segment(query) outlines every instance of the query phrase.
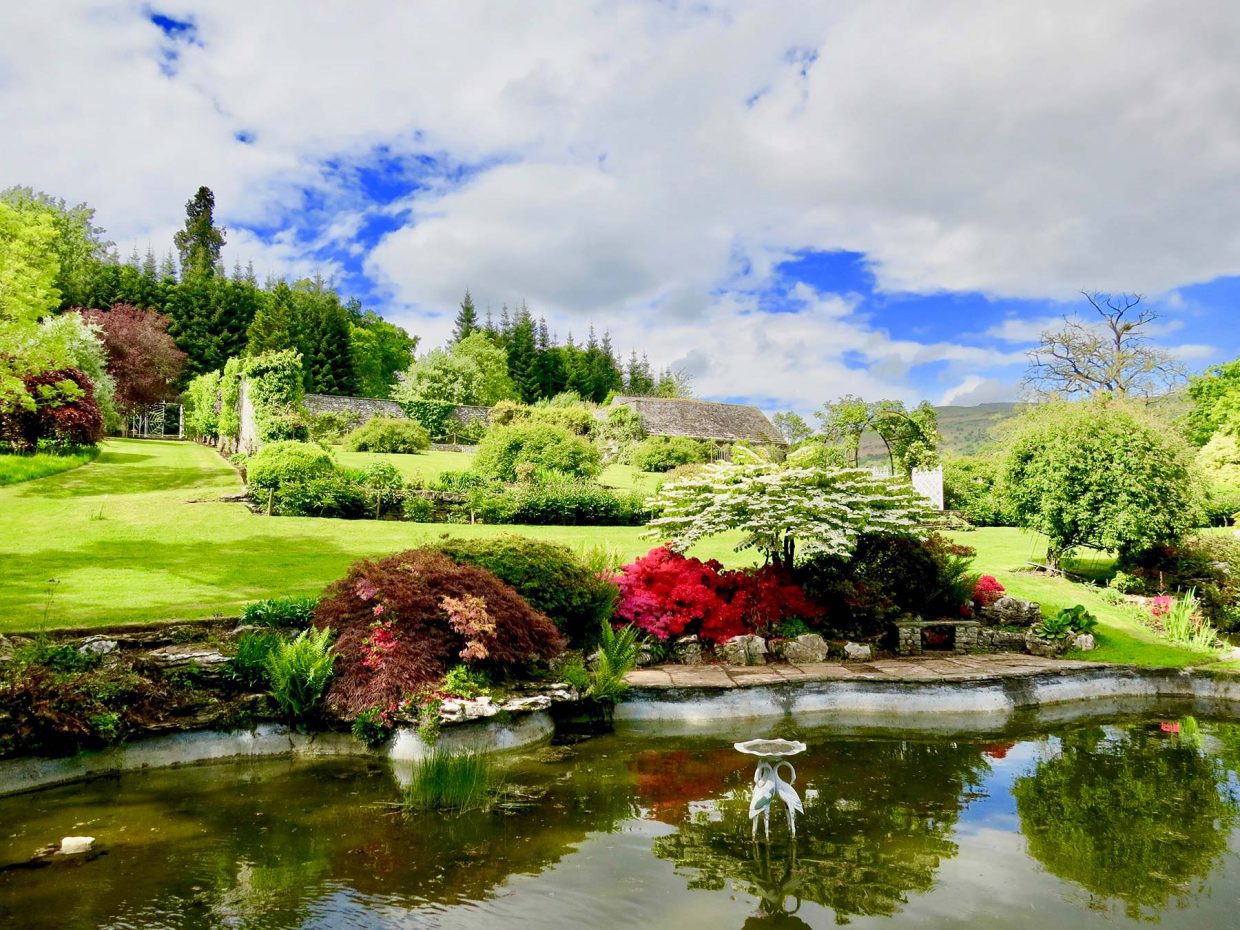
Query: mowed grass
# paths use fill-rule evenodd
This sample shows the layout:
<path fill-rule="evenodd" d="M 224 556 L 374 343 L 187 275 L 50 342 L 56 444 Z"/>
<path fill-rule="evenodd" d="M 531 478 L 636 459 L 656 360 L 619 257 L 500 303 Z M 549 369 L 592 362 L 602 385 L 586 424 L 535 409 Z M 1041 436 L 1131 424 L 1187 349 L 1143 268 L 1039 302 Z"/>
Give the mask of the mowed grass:
<path fill-rule="evenodd" d="M 406 481 L 432 481 L 444 472 L 468 470 L 473 462 L 473 453 L 439 451 L 433 450 L 416 454 L 398 454 L 348 451 L 336 446 L 332 451 L 340 465 L 351 468 L 362 468 L 374 462 L 382 462 L 394 465 Z"/>
<path fill-rule="evenodd" d="M 1103 589 L 1094 585 L 1032 571 L 1028 563 L 1042 559 L 1046 551 L 1045 537 L 1013 528 L 983 528 L 971 532 L 949 534 L 958 542 L 976 548 L 978 553 L 974 566 L 976 570 L 997 577 L 1010 595 L 1042 604 L 1043 615 L 1055 614 L 1062 608 L 1082 604 L 1099 619 L 1099 625 L 1095 633 L 1097 648 L 1087 653 L 1073 653 L 1068 657 L 1092 661 L 1173 667 L 1199 666 L 1217 661 L 1216 654 L 1182 648 L 1170 644 L 1137 621 L 1133 606 L 1109 604 L 1102 596 Z M 1076 574 L 1092 578 L 1107 578 L 1113 571 L 1114 559 L 1105 553 L 1084 549 L 1065 561 L 1065 568 Z"/>
<path fill-rule="evenodd" d="M 471 537 L 517 532 L 583 549 L 600 546 L 632 559 L 651 548 L 640 527 L 543 527 L 477 526 L 259 516 L 240 503 L 218 500 L 244 490 L 236 471 L 211 449 L 191 443 L 144 440 L 108 440 L 96 462 L 70 472 L 0 490 L 0 633 L 19 632 L 235 615 L 250 601 L 281 594 L 316 595 L 358 558 L 381 556 L 426 543 L 447 534 Z M 732 552 L 736 538 L 720 537 L 695 548 L 694 554 L 736 565 L 752 564 L 752 554 Z"/>
<path fill-rule="evenodd" d="M 63 453 L 38 452 L 28 455 L 7 453 L 0 455 L 0 487 L 21 483 L 49 476 L 85 465 L 96 457 L 97 450 L 89 449 Z"/>

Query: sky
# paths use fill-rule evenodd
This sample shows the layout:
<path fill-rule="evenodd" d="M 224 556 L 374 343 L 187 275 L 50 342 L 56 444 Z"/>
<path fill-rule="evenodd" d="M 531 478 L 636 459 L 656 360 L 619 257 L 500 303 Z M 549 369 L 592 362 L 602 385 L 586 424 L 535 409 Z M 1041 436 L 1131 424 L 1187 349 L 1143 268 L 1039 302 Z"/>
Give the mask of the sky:
<path fill-rule="evenodd" d="M 433 346 L 444 341 L 466 287 L 482 309 L 525 302 L 562 336 L 608 329 L 622 355 L 634 348 L 692 375 L 698 396 L 807 411 L 846 393 L 957 405 L 1017 399 L 1028 350 L 1041 331 L 1085 306 L 1079 291 L 1140 292 L 1161 317 L 1153 337 L 1194 369 L 1240 355 L 1233 308 L 1240 292 L 1240 5 L 1233 2 L 950 2 L 637 2 L 338 2 L 179 0 L 152 3 L 61 1 L 0 4 L 0 187 L 20 183 L 90 206 L 121 252 L 167 249 L 197 186 L 211 186 L 228 239 L 225 257 L 281 277 L 321 274 Z"/>

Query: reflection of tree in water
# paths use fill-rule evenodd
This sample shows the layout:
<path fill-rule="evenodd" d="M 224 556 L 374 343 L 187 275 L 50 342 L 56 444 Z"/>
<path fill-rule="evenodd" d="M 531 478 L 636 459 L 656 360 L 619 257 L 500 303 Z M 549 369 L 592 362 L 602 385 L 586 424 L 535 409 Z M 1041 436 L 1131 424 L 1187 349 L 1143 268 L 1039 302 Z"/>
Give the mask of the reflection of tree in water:
<path fill-rule="evenodd" d="M 957 854 L 951 834 L 968 794 L 987 765 L 978 746 L 888 741 L 843 741 L 832 744 L 831 752 L 811 750 L 797 760 L 798 787 L 806 801 L 806 813 L 799 818 L 796 851 L 790 849 L 781 831 L 768 866 L 756 853 L 750 835 L 747 787 L 734 789 L 715 803 L 716 818 L 694 817 L 680 824 L 677 833 L 655 840 L 654 853 L 692 872 L 689 888 L 722 889 L 734 882 L 759 898 L 762 913 L 779 914 L 773 903 L 786 891 L 786 910 L 794 910 L 794 898 L 833 908 L 840 924 L 853 915 L 889 915 L 898 911 L 911 893 L 930 889 L 941 861 Z M 788 876 L 779 870 L 777 862 L 790 860 L 796 852 Z"/>
<path fill-rule="evenodd" d="M 1113 733 L 1095 727 L 1062 736 L 1058 752 L 1044 754 L 1029 774 L 1016 779 L 1012 789 L 1030 853 L 1053 875 L 1078 883 L 1096 897 L 1121 900 L 1129 917 L 1137 918 L 1148 908 L 1157 911 L 1199 889 L 1227 847 L 1228 837 L 1240 811 L 1223 762 L 1202 753 L 1194 724 L 1184 728 L 1129 729 Z"/>

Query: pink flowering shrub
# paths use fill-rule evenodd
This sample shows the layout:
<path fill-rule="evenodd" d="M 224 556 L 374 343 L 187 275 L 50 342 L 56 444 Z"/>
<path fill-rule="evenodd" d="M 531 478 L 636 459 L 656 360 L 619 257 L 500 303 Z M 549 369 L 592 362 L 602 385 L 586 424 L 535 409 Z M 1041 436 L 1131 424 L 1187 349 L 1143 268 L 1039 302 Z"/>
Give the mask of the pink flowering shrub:
<path fill-rule="evenodd" d="M 663 641 L 683 635 L 696 634 L 705 640 L 720 643 L 734 636 L 767 628 L 789 618 L 817 619 L 821 612 L 783 572 L 772 565 L 753 570 L 728 570 L 715 560 L 705 562 L 659 547 L 623 568 L 616 580 L 621 595 L 614 616 Z"/>
<path fill-rule="evenodd" d="M 1173 599 L 1167 595 L 1162 595 L 1152 598 L 1149 605 L 1151 614 L 1155 619 L 1161 619 L 1167 616 L 1171 611 L 1173 604 Z"/>
<path fill-rule="evenodd" d="M 983 607 L 992 605 L 1005 594 L 1005 587 L 992 576 L 982 575 L 978 579 L 974 586 L 972 597 L 973 602 Z"/>

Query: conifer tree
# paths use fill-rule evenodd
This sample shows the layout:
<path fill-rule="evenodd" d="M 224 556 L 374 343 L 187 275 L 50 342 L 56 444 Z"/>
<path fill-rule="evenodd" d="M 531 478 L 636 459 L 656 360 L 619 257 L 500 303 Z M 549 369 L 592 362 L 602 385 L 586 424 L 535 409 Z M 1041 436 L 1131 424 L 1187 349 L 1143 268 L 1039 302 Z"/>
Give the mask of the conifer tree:
<path fill-rule="evenodd" d="M 184 228 L 175 234 L 174 243 L 180 255 L 182 274 L 185 278 L 200 276 L 211 277 L 215 275 L 225 240 L 225 231 L 214 226 L 214 195 L 208 187 L 202 185 L 186 206 L 186 220 Z"/>
<path fill-rule="evenodd" d="M 535 326 L 527 307 L 522 303 L 511 323 L 510 333 L 506 346 L 509 374 L 522 400 L 529 403 L 539 399 L 540 395 L 536 369 L 537 351 L 535 336 Z"/>
<path fill-rule="evenodd" d="M 469 290 L 467 289 L 456 317 L 452 339 L 452 344 L 458 344 L 478 329 L 478 320 L 474 304 Z"/>

